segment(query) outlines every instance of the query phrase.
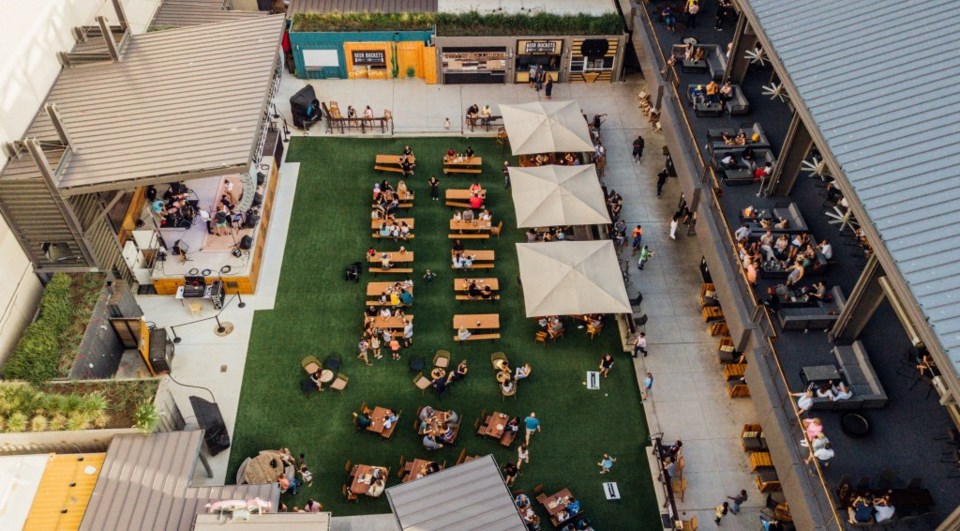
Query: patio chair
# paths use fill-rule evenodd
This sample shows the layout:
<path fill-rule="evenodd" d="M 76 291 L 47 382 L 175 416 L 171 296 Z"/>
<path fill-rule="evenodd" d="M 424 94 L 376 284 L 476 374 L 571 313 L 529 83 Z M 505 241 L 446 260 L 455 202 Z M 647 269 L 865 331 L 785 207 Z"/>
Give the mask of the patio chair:
<path fill-rule="evenodd" d="M 341 373 L 336 376 L 336 377 L 332 383 L 330 384 L 329 388 L 336 390 L 342 394 L 343 391 L 347 385 L 349 380 L 348 376 Z"/>
<path fill-rule="evenodd" d="M 499 239 L 504 224 L 502 220 L 498 223 L 498 225 L 494 227 L 491 227 L 490 232 L 491 236 L 495 236 Z"/>
<path fill-rule="evenodd" d="M 344 469 L 345 473 L 350 474 L 350 473 L 352 469 L 352 464 L 351 460 L 348 459 L 345 464 Z"/>
<path fill-rule="evenodd" d="M 460 452 L 456 464 L 458 465 L 463 463 L 466 457 L 467 452 L 465 448 Z"/>
<path fill-rule="evenodd" d="M 411 372 L 422 372 L 425 367 L 425 360 L 420 356 L 412 357 L 409 363 L 409 368 Z"/>
<path fill-rule="evenodd" d="M 443 368 L 445 369 L 450 366 L 450 362 L 451 356 L 450 352 L 443 350 L 438 350 L 435 355 L 433 362 L 435 367 Z"/>
<path fill-rule="evenodd" d="M 426 389 L 430 388 L 432 381 L 428 378 L 423 375 L 423 373 L 419 373 L 413 378 L 413 383 L 417 388 L 421 390 L 422 394 L 424 393 Z"/>
<path fill-rule="evenodd" d="M 509 363 L 506 355 L 502 352 L 496 352 L 491 355 L 491 362 L 492 368 L 496 371 L 500 370 L 498 366 L 497 367 L 497 362 L 502 361 Z"/>
<path fill-rule="evenodd" d="M 540 343 L 544 345 L 545 347 L 548 335 L 546 332 L 542 331 L 537 331 L 535 337 L 535 343 Z"/>
<path fill-rule="evenodd" d="M 341 359 L 338 355 L 334 354 L 330 354 L 323 362 L 323 367 L 330 370 L 335 371 L 339 370 L 342 365 Z"/>
<path fill-rule="evenodd" d="M 301 364 L 306 373 L 312 374 L 320 370 L 320 363 L 318 359 L 314 356 L 306 356 L 301 360 Z"/>
<path fill-rule="evenodd" d="M 598 326 L 593 326 L 588 324 L 587 328 L 587 332 L 591 339 L 592 340 L 597 335 L 602 332 L 603 328 L 602 324 Z"/>

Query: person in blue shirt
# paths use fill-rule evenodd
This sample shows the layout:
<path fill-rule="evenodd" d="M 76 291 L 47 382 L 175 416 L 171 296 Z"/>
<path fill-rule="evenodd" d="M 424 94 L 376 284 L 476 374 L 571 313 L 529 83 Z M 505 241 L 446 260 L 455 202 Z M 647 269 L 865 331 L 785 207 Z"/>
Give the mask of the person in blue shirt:
<path fill-rule="evenodd" d="M 525 437 L 525 443 L 529 446 L 530 438 L 533 432 L 541 432 L 540 420 L 536 418 L 535 412 L 531 412 L 529 416 L 524 419 L 524 422 L 526 430 Z"/>
<path fill-rule="evenodd" d="M 400 300 L 403 305 L 408 306 L 412 305 L 414 301 L 414 297 L 409 291 L 405 290 L 401 290 L 400 296 Z"/>
<path fill-rule="evenodd" d="M 571 497 L 567 500 L 566 509 L 570 516 L 573 516 L 579 513 L 581 508 L 579 500 Z"/>

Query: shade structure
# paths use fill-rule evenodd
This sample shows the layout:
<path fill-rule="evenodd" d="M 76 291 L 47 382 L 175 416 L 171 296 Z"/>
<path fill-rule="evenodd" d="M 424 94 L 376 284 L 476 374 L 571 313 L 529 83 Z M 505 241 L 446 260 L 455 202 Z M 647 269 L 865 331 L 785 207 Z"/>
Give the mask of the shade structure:
<path fill-rule="evenodd" d="M 501 104 L 500 109 L 506 131 L 508 135 L 513 155 L 522 155 L 557 152 L 576 152 L 593 151 L 594 147 L 589 132 L 587 124 L 577 103 L 573 101 L 548 101 L 513 105 Z"/>
<path fill-rule="evenodd" d="M 511 188 L 518 227 L 523 228 L 556 225 L 579 225 L 606 224 L 611 222 L 606 206 L 604 195 L 597 176 L 595 166 L 591 164 L 578 166 L 563 166 L 553 165 L 534 167 L 510 167 Z"/>
<path fill-rule="evenodd" d="M 609 240 L 571 241 L 516 244 L 527 318 L 549 315 L 574 315 L 596 313 L 631 313 L 632 309 L 624 284 L 613 242 Z"/>

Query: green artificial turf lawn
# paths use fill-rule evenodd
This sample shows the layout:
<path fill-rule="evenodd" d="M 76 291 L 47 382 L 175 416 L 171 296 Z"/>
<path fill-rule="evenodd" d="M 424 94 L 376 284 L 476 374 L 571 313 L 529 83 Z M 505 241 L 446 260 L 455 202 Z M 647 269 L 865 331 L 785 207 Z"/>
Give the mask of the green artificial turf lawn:
<path fill-rule="evenodd" d="M 301 166 L 275 310 L 256 312 L 235 431 L 228 478 L 234 478 L 240 461 L 265 449 L 289 447 L 295 455 L 304 452 L 315 478 L 313 486 L 283 500 L 290 508 L 314 497 L 337 516 L 390 512 L 386 497 L 348 502 L 341 496 L 345 461 L 391 467 L 389 486 L 396 484 L 400 456 L 428 458 L 454 465 L 462 448 L 470 455 L 493 454 L 499 464 L 516 459 L 516 444 L 508 450 L 492 439 L 476 437 L 471 426 L 484 408 L 523 417 L 535 410 L 544 430 L 532 438 L 529 463 L 513 487 L 531 492 L 539 483 L 549 495 L 567 486 L 579 499 L 597 529 L 620 529 L 658 526 L 660 520 L 644 451 L 647 431 L 631 358 L 620 351 L 617 328 L 612 323 L 593 341 L 571 322 L 564 340 L 544 346 L 533 342 L 537 324 L 524 316 L 515 246 L 525 235 L 516 227 L 512 198 L 504 188 L 500 168 L 507 154 L 491 139 L 410 138 L 406 139 L 348 139 L 294 138 L 286 163 L 299 161 Z M 374 244 L 378 250 L 395 250 L 399 243 L 376 242 L 370 237 L 370 193 L 373 183 L 385 178 L 395 185 L 399 174 L 378 174 L 372 170 L 375 153 L 399 153 L 409 143 L 417 156 L 416 175 L 406 182 L 416 194 L 415 206 L 397 217 L 415 217 L 415 239 L 405 245 L 415 253 L 415 303 L 408 313 L 415 315 L 414 343 L 397 363 L 387 354 L 368 368 L 356 358 L 367 281 L 403 278 L 397 275 L 373 277 L 365 271 L 360 284 L 343 281 L 343 270 Z M 461 152 L 469 142 L 484 159 L 483 182 L 495 221 L 504 220 L 503 235 L 488 241 L 465 240 L 466 247 L 496 250 L 496 268 L 482 274 L 500 279 L 502 298 L 498 303 L 456 302 L 451 279 L 469 276 L 451 271 L 448 223 L 452 211 L 441 201 L 431 201 L 426 180 L 436 174 L 442 188 L 467 188 L 474 176 L 442 175 L 441 154 L 452 145 Z M 466 380 L 453 384 L 442 398 L 415 389 L 407 364 L 413 356 L 423 356 L 429 363 L 438 348 L 452 352 L 454 365 L 466 356 L 472 368 Z M 438 409 L 454 409 L 464 422 L 456 445 L 431 453 L 423 449 L 413 427 L 417 408 L 428 404 Z M 321 359 L 331 353 L 341 354 L 350 383 L 342 395 L 332 390 L 303 396 L 299 384 L 305 377 L 299 360 L 311 354 Z M 458 345 L 453 342 L 452 316 L 456 313 L 494 313 L 500 313 L 503 339 Z M 397 430 L 390 441 L 354 428 L 351 415 L 363 403 L 403 410 Z M 512 365 L 532 363 L 532 378 L 521 382 L 516 398 L 502 399 L 490 365 L 490 353 L 505 351 Z M 618 361 L 598 392 L 585 390 L 585 372 L 595 370 L 604 352 L 613 352 Z M 601 482 L 617 481 L 623 501 L 606 502 Z M 600 475 L 597 463 L 605 451 L 618 459 L 610 475 Z M 429 286 L 420 277 L 426 267 L 439 274 Z M 545 528 L 550 524 L 542 507 L 536 504 Z"/>

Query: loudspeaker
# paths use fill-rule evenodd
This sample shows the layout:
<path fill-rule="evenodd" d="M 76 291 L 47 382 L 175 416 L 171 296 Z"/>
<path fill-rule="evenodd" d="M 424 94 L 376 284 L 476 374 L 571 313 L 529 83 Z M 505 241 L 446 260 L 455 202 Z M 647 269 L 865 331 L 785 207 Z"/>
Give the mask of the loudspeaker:
<path fill-rule="evenodd" d="M 253 240 L 251 236 L 245 234 L 241 239 L 238 245 L 241 250 L 250 250 L 253 244 Z"/>
<path fill-rule="evenodd" d="M 259 214 L 256 210 L 252 209 L 247 211 L 244 226 L 245 228 L 254 229 L 258 225 L 260 218 Z"/>

